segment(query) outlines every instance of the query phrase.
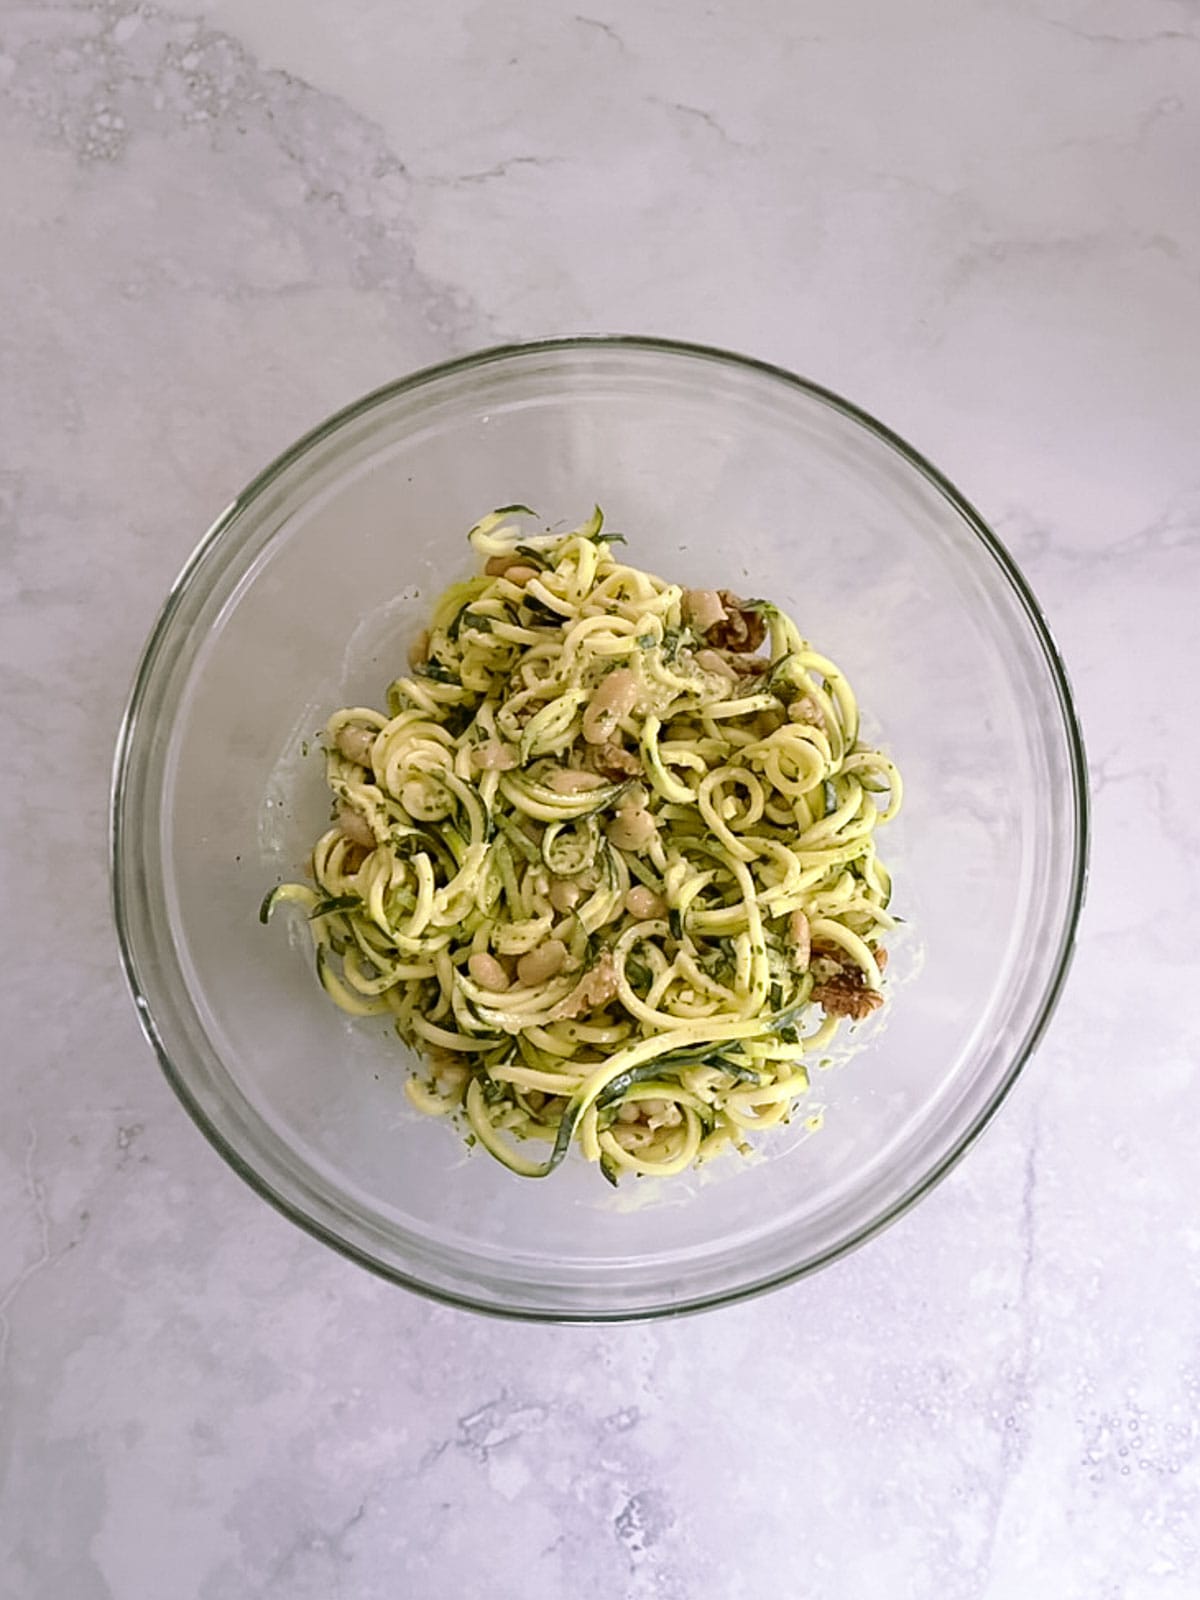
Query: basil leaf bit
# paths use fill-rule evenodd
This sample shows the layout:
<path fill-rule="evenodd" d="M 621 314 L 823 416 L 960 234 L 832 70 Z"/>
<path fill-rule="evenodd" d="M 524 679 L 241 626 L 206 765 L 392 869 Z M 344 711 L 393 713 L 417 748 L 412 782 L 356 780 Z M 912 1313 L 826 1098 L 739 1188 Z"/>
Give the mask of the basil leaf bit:
<path fill-rule="evenodd" d="M 310 913 L 308 920 L 312 921 L 333 913 L 349 910 L 359 906 L 361 902 L 360 898 L 356 893 L 338 896 L 327 896 L 318 901 Z"/>
<path fill-rule="evenodd" d="M 521 609 L 528 611 L 532 617 L 551 623 L 556 627 L 561 627 L 565 621 L 569 620 L 534 596 L 526 594 L 521 602 Z"/>
<path fill-rule="evenodd" d="M 681 648 L 693 645 L 695 640 L 690 628 L 685 625 L 678 628 L 668 628 L 664 630 L 662 644 L 663 658 L 669 664 L 675 661 Z"/>
<path fill-rule="evenodd" d="M 443 663 L 434 658 L 430 658 L 415 669 L 415 675 L 437 683 L 461 687 L 460 679 L 456 673 Z"/>

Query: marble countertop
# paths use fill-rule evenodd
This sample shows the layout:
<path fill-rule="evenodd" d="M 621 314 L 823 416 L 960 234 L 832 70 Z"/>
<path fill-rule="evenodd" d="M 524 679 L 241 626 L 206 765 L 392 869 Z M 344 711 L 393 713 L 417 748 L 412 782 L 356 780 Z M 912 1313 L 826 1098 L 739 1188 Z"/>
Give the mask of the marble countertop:
<path fill-rule="evenodd" d="M 1200 1591 L 1200 1216 L 1196 1176 L 1196 785 L 1196 604 L 1200 589 L 1200 12 L 1194 0 L 748 0 L 736 7 L 600 0 L 583 15 L 534 4 L 395 6 L 372 0 L 4 0 L 0 7 L 0 716 L 4 725 L 0 1305 L 0 1594 L 7 1600 L 446 1600 L 463 1595 L 661 1600 L 1193 1600 Z M 427 1304 L 341 1261 L 271 1212 L 223 1166 L 178 1107 L 141 1038 L 117 969 L 105 872 L 106 794 L 113 739 L 137 654 L 162 595 L 202 529 L 257 467 L 329 410 L 405 370 L 474 347 L 539 333 L 644 331 L 724 344 L 788 365 L 860 401 L 937 460 L 1006 538 L 1043 602 L 1072 670 L 1092 762 L 1096 827 L 1091 892 L 1070 987 L 1041 1048 L 990 1132 L 962 1167 L 898 1226 L 814 1280 L 704 1319 L 604 1330 L 513 1327 Z"/>

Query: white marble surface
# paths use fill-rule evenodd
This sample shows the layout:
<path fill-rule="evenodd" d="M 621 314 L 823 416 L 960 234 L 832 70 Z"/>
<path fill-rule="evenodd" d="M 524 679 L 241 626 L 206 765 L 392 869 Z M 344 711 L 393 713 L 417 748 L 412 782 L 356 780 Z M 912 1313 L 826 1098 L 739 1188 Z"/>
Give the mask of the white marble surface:
<path fill-rule="evenodd" d="M 737 7 L 603 0 L 578 16 L 543 3 L 400 5 L 371 0 L 0 1 L 0 713 L 4 727 L 0 1195 L 0 1591 L 5 1600 L 446 1600 L 460 1596 L 750 1600 L 1193 1600 L 1200 1591 L 1200 1216 L 1196 1175 L 1196 605 L 1200 587 L 1200 9 L 1194 0 L 747 0 Z M 374 1280 L 302 1236 L 244 1188 L 190 1126 L 143 1045 L 116 969 L 104 867 L 106 781 L 116 725 L 137 652 L 161 596 L 201 529 L 259 464 L 334 406 L 408 368 L 491 341 L 571 329 L 643 330 L 724 343 L 788 364 L 857 398 L 937 459 L 1007 537 L 1045 604 L 1072 668 L 1093 761 L 1096 832 L 1091 896 L 1072 982 L 1048 1037 L 995 1126 L 964 1166 L 898 1227 L 816 1280 L 706 1319 L 606 1331 L 517 1328 L 434 1307 Z"/>

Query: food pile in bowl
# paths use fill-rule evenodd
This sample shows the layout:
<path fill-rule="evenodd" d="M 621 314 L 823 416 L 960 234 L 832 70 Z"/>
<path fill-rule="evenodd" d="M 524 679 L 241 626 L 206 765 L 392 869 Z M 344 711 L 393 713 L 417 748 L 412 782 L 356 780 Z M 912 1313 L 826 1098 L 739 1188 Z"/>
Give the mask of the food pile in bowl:
<path fill-rule="evenodd" d="M 865 1019 L 883 1004 L 892 879 L 876 852 L 876 832 L 901 806 L 901 779 L 890 757 L 860 739 L 858 702 L 846 678 L 777 605 L 719 589 L 687 589 L 629 564 L 599 510 L 572 532 L 538 532 L 534 513 L 516 505 L 487 514 L 468 534 L 482 571 L 445 591 L 386 693 L 386 710 L 356 705 L 335 711 L 326 725 L 325 775 L 335 809 L 309 860 L 309 882 L 286 882 L 267 894 L 261 917 L 286 904 L 305 914 L 320 980 L 332 1001 L 352 1016 L 388 1016 L 420 1062 L 406 1089 L 421 1112 L 461 1118 L 468 1137 L 521 1177 L 548 1176 L 575 1144 L 614 1186 L 627 1176 L 673 1176 L 803 1112 L 811 1062 L 824 1056 L 839 1029 Z"/>

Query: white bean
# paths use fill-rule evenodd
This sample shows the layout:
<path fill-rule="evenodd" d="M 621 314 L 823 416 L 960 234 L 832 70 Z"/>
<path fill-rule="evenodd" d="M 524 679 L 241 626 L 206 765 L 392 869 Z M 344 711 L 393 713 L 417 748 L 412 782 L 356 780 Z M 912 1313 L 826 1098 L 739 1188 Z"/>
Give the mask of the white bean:
<path fill-rule="evenodd" d="M 339 808 L 337 816 L 337 825 L 343 835 L 353 843 L 368 849 L 375 849 L 376 839 L 368 821 L 363 815 L 343 803 Z"/>
<path fill-rule="evenodd" d="M 696 652 L 694 659 L 697 665 L 706 671 L 723 677 L 732 682 L 737 680 L 738 674 L 732 665 L 714 649 L 706 648 Z"/>
<path fill-rule="evenodd" d="M 471 976 L 479 986 L 493 992 L 505 991 L 509 986 L 508 976 L 498 960 L 487 952 L 475 952 L 469 957 L 468 968 Z"/>
<path fill-rule="evenodd" d="M 352 724 L 347 724 L 339 730 L 335 742 L 338 749 L 348 760 L 364 766 L 369 765 L 371 752 L 375 738 L 375 730 Z"/>
<path fill-rule="evenodd" d="M 469 1070 L 465 1064 L 456 1063 L 440 1066 L 435 1070 L 434 1079 L 438 1092 L 446 1097 L 460 1098 L 466 1087 L 469 1076 Z"/>
<path fill-rule="evenodd" d="M 474 749 L 471 754 L 472 765 L 481 770 L 511 770 L 518 765 L 518 753 L 510 746 L 494 740 Z"/>
<path fill-rule="evenodd" d="M 551 884 L 548 897 L 555 910 L 564 914 L 570 912 L 579 901 L 582 895 L 582 890 L 578 882 L 571 880 L 557 880 Z"/>
<path fill-rule="evenodd" d="M 611 739 L 622 717 L 632 711 L 637 701 L 639 690 L 638 679 L 628 668 L 618 668 L 608 674 L 597 687 L 584 713 L 582 727 L 584 739 L 590 744 L 602 744 Z"/>
<path fill-rule="evenodd" d="M 544 982 L 558 973 L 566 961 L 567 949 L 564 943 L 557 939 L 550 939 L 519 959 L 517 966 L 517 975 L 522 985 L 531 986 Z"/>
<path fill-rule="evenodd" d="M 803 972 L 809 966 L 811 954 L 811 931 L 808 917 L 803 910 L 798 908 L 791 913 L 789 929 L 794 949 L 793 959 L 796 967 Z"/>
<path fill-rule="evenodd" d="M 401 787 L 400 800 L 410 816 L 419 821 L 436 821 L 446 817 L 453 808 L 453 800 L 448 791 L 433 777 L 418 777 L 405 782 Z"/>
<path fill-rule="evenodd" d="M 625 899 L 626 910 L 632 915 L 641 919 L 648 919 L 661 917 L 666 909 L 665 904 L 661 898 L 646 886 L 636 885 L 629 890 Z"/>
<path fill-rule="evenodd" d="M 689 590 L 684 591 L 682 599 L 683 614 L 688 621 L 702 633 L 714 624 L 727 619 L 728 614 L 718 592 L 713 590 Z"/>
<path fill-rule="evenodd" d="M 608 830 L 609 841 L 617 848 L 639 852 L 649 846 L 657 834 L 657 824 L 649 811 L 641 808 L 629 808 L 619 810 Z"/>
<path fill-rule="evenodd" d="M 597 774 L 577 769 L 567 768 L 554 771 L 548 778 L 548 786 L 557 792 L 565 794 L 578 792 L 600 787 L 604 785 L 605 780 Z"/>

